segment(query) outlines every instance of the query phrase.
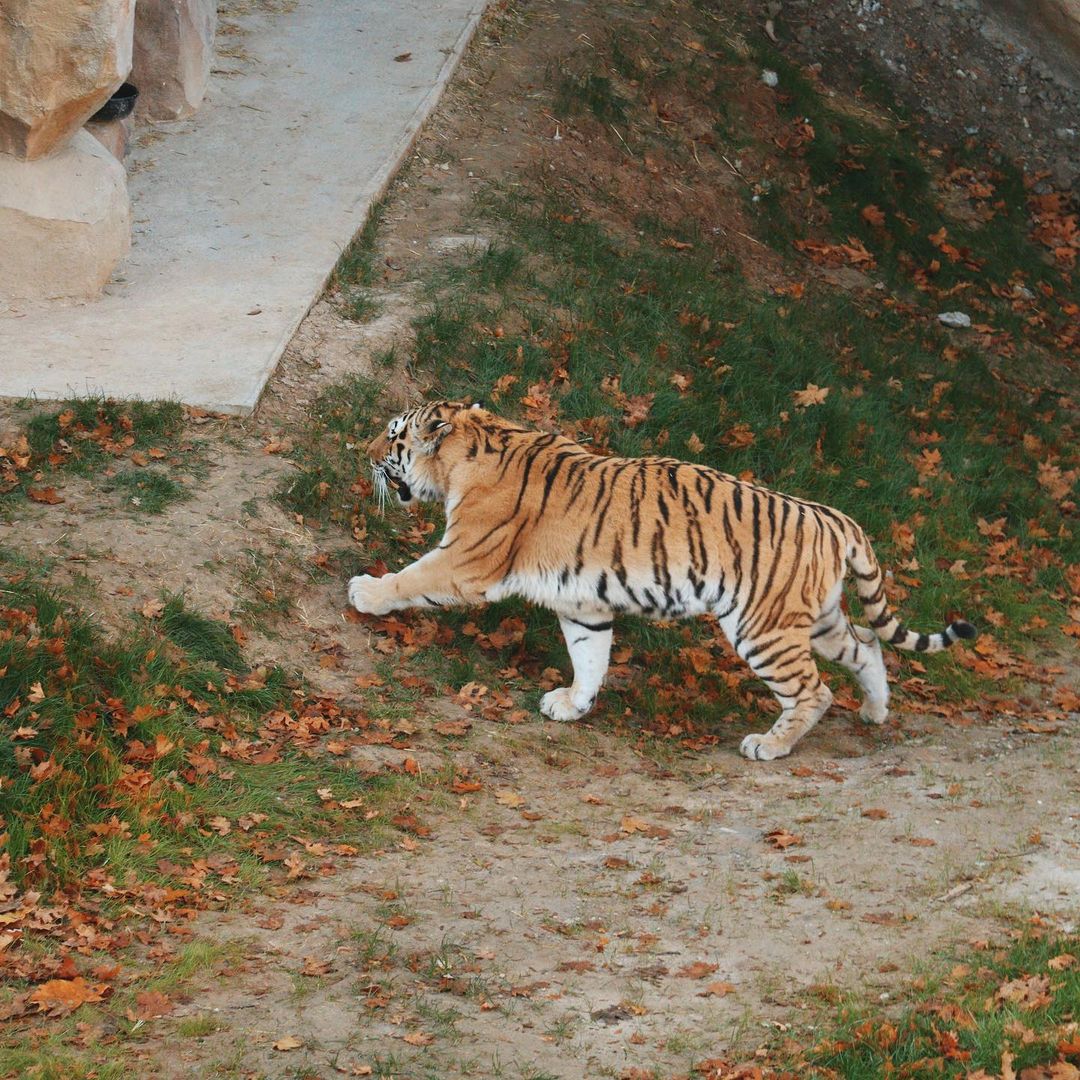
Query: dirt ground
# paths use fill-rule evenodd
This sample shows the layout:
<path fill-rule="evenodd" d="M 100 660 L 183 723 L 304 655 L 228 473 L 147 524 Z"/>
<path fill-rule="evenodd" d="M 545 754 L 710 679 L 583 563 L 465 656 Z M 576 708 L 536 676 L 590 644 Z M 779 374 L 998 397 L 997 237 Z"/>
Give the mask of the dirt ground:
<path fill-rule="evenodd" d="M 435 721 L 464 714 L 459 701 L 434 699 L 401 750 L 372 747 L 356 751 L 356 767 L 372 772 L 412 759 L 421 776 L 466 772 L 482 780 L 483 790 L 451 797 L 420 787 L 411 809 L 431 831 L 338 865 L 331 876 L 281 887 L 242 909 L 205 914 L 194 924 L 196 938 L 222 946 L 222 958 L 185 986 L 178 1011 L 147 1026 L 138 1054 L 139 1076 L 633 1077 L 635 1068 L 686 1076 L 693 1062 L 779 1039 L 845 990 L 867 991 L 884 1002 L 940 947 L 990 938 L 1018 916 L 1038 910 L 1076 928 L 1080 890 L 1080 786 L 1075 729 L 1029 734 L 1008 716 L 967 726 L 909 713 L 883 729 L 868 730 L 849 712 L 833 712 L 788 761 L 751 764 L 738 756 L 737 739 L 693 755 L 660 749 L 645 755 L 588 722 L 562 726 L 536 718 L 510 727 L 473 716 L 469 735 L 451 739 L 434 731 Z M 291 462 L 264 447 L 295 429 L 321 388 L 352 372 L 371 373 L 375 357 L 392 344 L 407 352 L 411 320 L 424 305 L 415 281 L 456 248 L 482 243 L 467 208 L 478 183 L 541 158 L 555 128 L 529 101 L 550 54 L 586 32 L 581 6 L 535 2 L 522 18 L 495 17 L 486 25 L 388 201 L 380 237 L 380 315 L 369 323 L 348 322 L 330 299 L 319 303 L 301 327 L 253 420 L 192 423 L 208 467 L 189 501 L 149 518 L 72 481 L 63 504 L 0 526 L 0 543 L 56 558 L 58 579 L 85 589 L 99 617 L 117 627 L 162 590 L 183 591 L 198 610 L 223 619 L 267 587 L 295 597 L 293 615 L 248 635 L 245 658 L 302 671 L 318 690 L 348 696 L 375 659 L 366 629 L 345 619 L 344 581 L 308 573 L 327 537 L 297 522 L 272 499 Z M 338 647 L 342 666 L 321 668 L 312 657 Z M 425 387 L 401 376 L 401 396 L 420 396 Z"/>

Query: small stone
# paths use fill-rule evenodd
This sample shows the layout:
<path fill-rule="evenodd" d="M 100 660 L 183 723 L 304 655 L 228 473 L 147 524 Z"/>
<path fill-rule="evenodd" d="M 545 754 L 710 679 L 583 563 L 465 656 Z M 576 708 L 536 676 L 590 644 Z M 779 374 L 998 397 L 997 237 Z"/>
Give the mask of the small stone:
<path fill-rule="evenodd" d="M 1078 175 L 1077 169 L 1073 163 L 1067 159 L 1062 157 L 1054 161 L 1050 167 L 1051 178 L 1058 189 L 1066 191 L 1072 188 L 1076 183 Z"/>
<path fill-rule="evenodd" d="M 455 254 L 462 251 L 469 253 L 480 253 L 490 248 L 491 244 L 490 238 L 480 234 L 464 234 L 460 235 L 450 235 L 432 238 L 429 245 L 433 252 L 440 255 Z"/>
<path fill-rule="evenodd" d="M 771 88 L 777 87 L 779 82 L 779 78 L 777 73 L 770 69 L 763 69 L 761 73 L 761 81 L 767 86 Z"/>
<path fill-rule="evenodd" d="M 4 255 L 0 262 L 0 300 L 43 300 L 57 298 L 91 299 L 97 297 L 118 262 L 130 248 L 130 215 L 125 173 L 121 164 L 89 133 L 80 130 L 60 153 L 39 161 L 20 161 L 9 155 L 0 154 L 0 226 Z"/>
<path fill-rule="evenodd" d="M 971 326 L 971 320 L 970 316 L 963 312 L 957 311 L 947 312 L 939 313 L 938 320 L 944 325 L 956 328 L 967 328 Z"/>

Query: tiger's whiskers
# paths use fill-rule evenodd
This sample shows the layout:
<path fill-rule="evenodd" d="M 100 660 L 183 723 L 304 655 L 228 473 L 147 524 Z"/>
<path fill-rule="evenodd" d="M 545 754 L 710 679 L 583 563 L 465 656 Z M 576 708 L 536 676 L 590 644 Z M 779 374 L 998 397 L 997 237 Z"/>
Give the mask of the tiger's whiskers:
<path fill-rule="evenodd" d="M 388 499 L 388 486 L 386 476 L 384 471 L 380 465 L 373 465 L 372 469 L 373 481 L 373 489 L 376 497 L 379 515 L 385 517 L 385 510 Z"/>

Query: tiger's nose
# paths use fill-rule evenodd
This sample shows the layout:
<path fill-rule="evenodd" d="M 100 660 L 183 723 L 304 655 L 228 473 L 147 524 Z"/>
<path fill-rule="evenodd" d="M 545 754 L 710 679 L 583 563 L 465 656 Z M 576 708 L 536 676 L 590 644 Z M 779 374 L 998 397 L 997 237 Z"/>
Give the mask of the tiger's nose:
<path fill-rule="evenodd" d="M 387 439 L 384 433 L 380 433 L 369 444 L 367 448 L 367 454 L 372 461 L 377 463 L 383 460 L 386 455 L 389 444 Z"/>

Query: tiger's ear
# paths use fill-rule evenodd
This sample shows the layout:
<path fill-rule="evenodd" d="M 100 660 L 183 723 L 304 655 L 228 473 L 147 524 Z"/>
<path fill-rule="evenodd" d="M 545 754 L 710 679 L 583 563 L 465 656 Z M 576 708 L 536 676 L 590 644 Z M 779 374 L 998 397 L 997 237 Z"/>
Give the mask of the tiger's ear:
<path fill-rule="evenodd" d="M 476 401 L 469 406 L 470 410 L 482 410 L 486 407 L 482 401 Z"/>

